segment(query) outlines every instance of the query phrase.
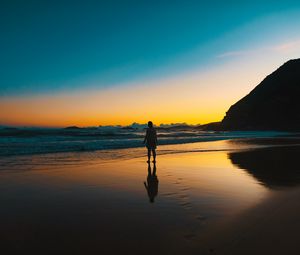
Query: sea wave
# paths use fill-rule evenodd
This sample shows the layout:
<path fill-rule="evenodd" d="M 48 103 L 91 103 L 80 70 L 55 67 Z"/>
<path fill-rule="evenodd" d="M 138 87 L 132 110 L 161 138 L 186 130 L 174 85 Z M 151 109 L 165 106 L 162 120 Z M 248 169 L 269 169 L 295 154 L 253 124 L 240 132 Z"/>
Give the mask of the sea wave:
<path fill-rule="evenodd" d="M 0 129 L 0 157 L 4 157 L 14 155 L 25 155 L 47 153 L 70 152 L 85 151 L 108 150 L 114 149 L 133 148 L 143 147 L 144 130 L 130 130 L 117 127 L 110 128 L 62 129 Z M 249 138 L 272 137 L 287 135 L 289 133 L 277 132 L 268 132 L 264 131 L 258 132 L 209 132 L 195 129 L 181 130 L 159 129 L 158 136 L 159 145 L 178 144 L 221 140 L 241 138 Z"/>

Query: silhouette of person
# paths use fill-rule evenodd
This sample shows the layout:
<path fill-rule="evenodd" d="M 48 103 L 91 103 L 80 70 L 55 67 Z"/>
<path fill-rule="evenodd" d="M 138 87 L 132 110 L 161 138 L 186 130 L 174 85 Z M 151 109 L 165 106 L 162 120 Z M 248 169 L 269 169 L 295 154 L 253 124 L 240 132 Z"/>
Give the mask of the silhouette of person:
<path fill-rule="evenodd" d="M 153 172 L 151 172 L 151 166 L 149 162 L 148 164 L 148 171 L 147 182 L 148 183 L 144 182 L 144 185 L 147 191 L 150 203 L 153 203 L 156 196 L 157 196 L 158 192 L 158 184 L 159 182 L 156 173 L 156 165 L 157 164 L 153 163 Z"/>
<path fill-rule="evenodd" d="M 148 127 L 146 131 L 146 136 L 145 134 L 144 142 L 143 142 L 146 146 L 148 150 L 148 164 L 150 161 L 151 156 L 151 152 L 152 150 L 153 160 L 154 164 L 156 161 L 156 154 L 157 140 L 157 136 L 155 128 L 154 129 L 152 121 L 151 121 L 148 122 Z"/>

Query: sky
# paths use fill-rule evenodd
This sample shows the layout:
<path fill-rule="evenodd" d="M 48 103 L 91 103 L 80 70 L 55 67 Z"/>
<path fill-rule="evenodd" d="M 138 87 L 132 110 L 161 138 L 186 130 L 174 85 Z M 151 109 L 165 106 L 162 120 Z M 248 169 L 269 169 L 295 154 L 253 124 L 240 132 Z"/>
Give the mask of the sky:
<path fill-rule="evenodd" d="M 193 1 L 189 0 L 181 1 L 142 1 L 88 1 L 16 1 L 0 1 L 0 125 L 60 127 L 73 125 L 82 126 L 115 125 L 127 125 L 133 122 L 144 123 L 151 119 L 155 124 L 185 122 L 191 124 L 202 124 L 221 120 L 230 106 L 248 93 L 268 75 L 289 59 L 294 59 L 300 57 L 300 2 L 287 0 L 283 1 Z"/>

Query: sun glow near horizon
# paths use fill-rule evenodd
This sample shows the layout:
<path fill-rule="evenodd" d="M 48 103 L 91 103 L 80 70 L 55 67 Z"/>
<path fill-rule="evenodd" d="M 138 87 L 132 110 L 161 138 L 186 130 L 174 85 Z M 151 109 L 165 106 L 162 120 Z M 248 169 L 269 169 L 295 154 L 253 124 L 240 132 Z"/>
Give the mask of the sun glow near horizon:
<path fill-rule="evenodd" d="M 61 127 L 74 125 L 79 126 L 118 125 L 128 125 L 134 122 L 145 123 L 150 119 L 157 124 L 181 123 L 196 124 L 204 124 L 212 122 L 221 121 L 230 106 L 247 94 L 267 76 L 287 60 L 296 52 L 300 54 L 300 47 L 295 47 L 296 42 L 272 48 L 282 53 L 269 58 L 262 54 L 260 50 L 252 51 L 234 54 L 234 58 L 220 66 L 204 71 L 200 69 L 159 80 L 143 81 L 102 89 L 76 90 L 50 95 L 43 95 L 3 97 L 0 102 L 0 108 L 5 110 L 0 112 L 1 125 L 28 126 Z M 226 58 L 228 54 L 220 57 Z M 291 47 L 295 48 L 290 52 Z M 244 61 L 246 57 L 248 61 Z"/>
<path fill-rule="evenodd" d="M 204 124 L 221 120 L 230 106 L 249 92 L 274 68 L 272 64 L 261 66 L 259 73 L 252 65 L 260 66 L 256 63 L 251 63 L 251 70 L 248 62 L 247 66 L 234 62 L 205 72 L 201 71 L 176 76 L 162 80 L 143 82 L 110 88 L 95 90 L 65 92 L 54 95 L 41 95 L 4 98 L 0 102 L 0 108 L 6 110 L 0 112 L 1 124 L 20 126 L 30 126 L 61 127 L 74 125 L 79 126 L 118 125 L 128 125 L 134 122 L 145 123 L 150 119 L 157 124 L 181 123 L 196 124 Z"/>
<path fill-rule="evenodd" d="M 142 81 L 103 89 L 81 90 L 76 90 L 50 95 L 21 96 L 2 98 L 0 102 L 0 108 L 5 110 L 0 112 L 1 125 L 26 126 L 61 127 L 76 125 L 82 127 L 104 125 L 128 125 L 134 122 L 145 123 L 150 120 L 157 124 L 183 123 L 192 124 L 204 124 L 212 122 L 221 121 L 229 107 L 249 92 L 270 73 L 284 63 L 286 58 L 298 51 L 300 55 L 300 46 L 290 52 L 286 53 L 286 48 L 295 47 L 292 43 L 278 47 L 282 53 L 271 58 L 261 54 L 261 50 L 252 51 L 236 54 L 235 58 L 220 66 L 204 71 L 200 69 L 160 80 Z M 244 61 L 246 57 L 248 61 Z"/>

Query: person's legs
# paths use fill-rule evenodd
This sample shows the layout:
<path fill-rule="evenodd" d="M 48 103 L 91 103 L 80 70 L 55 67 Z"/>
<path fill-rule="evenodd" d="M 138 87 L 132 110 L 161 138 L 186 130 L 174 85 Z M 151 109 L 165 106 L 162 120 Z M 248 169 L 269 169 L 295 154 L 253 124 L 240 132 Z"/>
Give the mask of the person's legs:
<path fill-rule="evenodd" d="M 151 149 L 148 149 L 148 161 L 147 161 L 149 164 L 150 160 L 151 154 Z"/>
<path fill-rule="evenodd" d="M 156 162 L 156 153 L 155 149 L 152 149 L 153 161 L 154 162 Z"/>

